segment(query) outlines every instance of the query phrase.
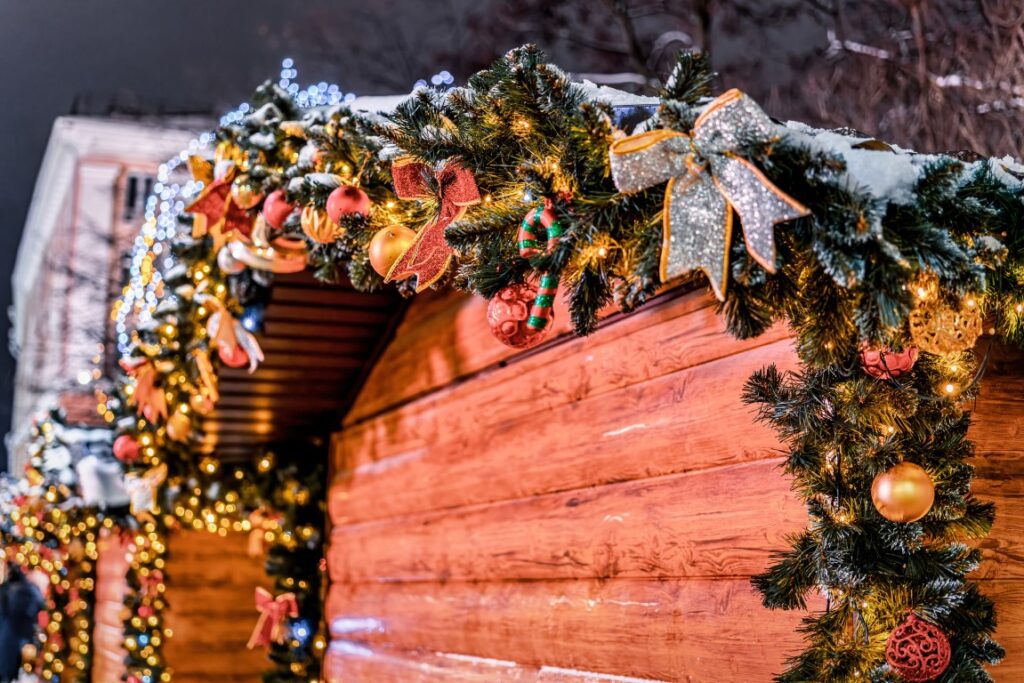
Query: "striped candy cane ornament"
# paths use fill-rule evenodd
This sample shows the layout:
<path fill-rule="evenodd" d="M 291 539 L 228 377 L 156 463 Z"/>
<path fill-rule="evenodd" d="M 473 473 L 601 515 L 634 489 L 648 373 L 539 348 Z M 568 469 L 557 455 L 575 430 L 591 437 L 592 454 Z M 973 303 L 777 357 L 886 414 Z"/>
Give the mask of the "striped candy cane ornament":
<path fill-rule="evenodd" d="M 518 246 L 520 255 L 527 259 L 540 254 L 542 250 L 539 235 L 543 229 L 546 239 L 545 253 L 551 254 L 563 235 L 563 229 L 549 203 L 546 199 L 544 207 L 537 207 L 530 211 L 521 224 L 518 235 Z M 558 275 L 547 271 L 541 275 L 538 293 L 533 301 L 526 327 L 537 331 L 544 330 L 550 323 L 553 317 L 553 305 L 559 282 Z"/>

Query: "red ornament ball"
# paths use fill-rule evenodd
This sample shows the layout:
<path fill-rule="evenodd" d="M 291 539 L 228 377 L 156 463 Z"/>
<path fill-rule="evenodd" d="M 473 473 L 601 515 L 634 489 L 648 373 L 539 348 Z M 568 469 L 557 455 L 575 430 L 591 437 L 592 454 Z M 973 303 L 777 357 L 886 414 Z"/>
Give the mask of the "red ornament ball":
<path fill-rule="evenodd" d="M 907 347 L 901 352 L 896 352 L 884 347 L 878 348 L 865 345 L 861 348 L 860 359 L 862 368 L 866 374 L 879 379 L 891 379 L 899 377 L 912 369 L 918 357 L 918 349 L 914 347 Z"/>
<path fill-rule="evenodd" d="M 223 344 L 217 346 L 218 355 L 221 361 L 230 368 L 241 368 L 246 366 L 249 362 L 249 358 L 247 353 L 241 346 L 237 344 L 232 347 Z"/>
<path fill-rule="evenodd" d="M 499 291 L 488 303 L 487 318 L 491 333 L 501 342 L 511 347 L 525 349 L 535 346 L 543 341 L 552 325 L 548 324 L 543 330 L 534 330 L 527 326 L 530 310 L 538 291 L 535 285 L 528 283 L 511 285 Z"/>
<path fill-rule="evenodd" d="M 342 185 L 331 192 L 327 199 L 326 210 L 329 218 L 335 223 L 339 223 L 343 216 L 358 214 L 369 216 L 371 204 L 369 197 L 360 188 L 350 185 Z"/>
<path fill-rule="evenodd" d="M 279 189 L 269 194 L 264 203 L 262 211 L 264 218 L 268 225 L 277 230 L 282 230 L 286 220 L 295 209 L 295 205 L 287 201 L 285 190 Z"/>
<path fill-rule="evenodd" d="M 137 441 L 133 436 L 125 434 L 116 438 L 113 444 L 113 455 L 120 461 L 127 464 L 137 461 L 139 457 L 139 445 Z"/>
<path fill-rule="evenodd" d="M 951 657 L 951 648 L 948 638 L 941 629 L 911 613 L 906 620 L 891 633 L 887 641 L 885 655 L 886 661 L 896 674 L 909 683 L 926 683 L 939 677 L 948 667 Z"/>

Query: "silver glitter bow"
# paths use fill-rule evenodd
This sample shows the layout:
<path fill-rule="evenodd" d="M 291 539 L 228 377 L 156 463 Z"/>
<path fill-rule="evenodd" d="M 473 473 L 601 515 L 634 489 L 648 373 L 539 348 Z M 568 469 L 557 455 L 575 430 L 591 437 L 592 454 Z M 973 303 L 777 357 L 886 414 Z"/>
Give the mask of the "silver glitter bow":
<path fill-rule="evenodd" d="M 661 258 L 661 279 L 665 281 L 700 268 L 706 273 L 717 298 L 724 301 L 728 277 L 729 246 L 731 242 L 733 208 L 739 214 L 748 253 L 769 272 L 775 272 L 774 225 L 809 214 L 808 209 L 776 187 L 748 160 L 737 155 L 736 150 L 741 144 L 754 140 L 771 140 L 775 135 L 775 126 L 761 108 L 741 91 L 733 89 L 716 98 L 699 117 L 690 135 L 666 130 L 648 131 L 616 141 L 609 150 L 613 180 L 620 192 L 637 192 L 667 181 L 663 217 L 663 242 Z"/>

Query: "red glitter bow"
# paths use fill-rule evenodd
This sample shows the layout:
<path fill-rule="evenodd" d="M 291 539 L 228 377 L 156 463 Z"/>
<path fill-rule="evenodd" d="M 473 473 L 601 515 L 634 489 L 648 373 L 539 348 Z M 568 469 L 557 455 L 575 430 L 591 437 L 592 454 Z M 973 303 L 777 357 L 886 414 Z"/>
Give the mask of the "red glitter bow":
<path fill-rule="evenodd" d="M 255 590 L 255 603 L 260 616 L 247 645 L 249 649 L 269 646 L 272 642 L 283 643 L 286 636 L 284 627 L 286 618 L 294 618 L 298 616 L 298 608 L 295 593 L 285 593 L 274 598 L 272 594 L 258 586 Z"/>
<path fill-rule="evenodd" d="M 392 166 L 392 175 L 397 196 L 402 199 L 428 198 L 433 196 L 428 180 L 428 174 L 434 173 L 437 189 L 437 197 L 440 205 L 437 217 L 420 230 L 411 244 L 392 266 L 387 275 L 386 281 L 402 280 L 412 275 L 417 275 L 416 291 L 420 292 L 435 282 L 446 272 L 452 256 L 452 250 L 445 241 L 444 230 L 448 225 L 462 217 L 467 207 L 479 203 L 481 199 L 472 173 L 458 162 L 449 160 L 436 172 L 423 163 L 407 157 L 395 161 Z"/>
<path fill-rule="evenodd" d="M 252 233 L 252 220 L 246 210 L 235 204 L 231 196 L 231 189 L 234 172 L 233 166 L 227 173 L 206 186 L 197 198 L 186 207 L 185 212 L 193 214 L 193 237 L 198 238 L 210 233 L 214 240 L 213 251 L 215 254 L 235 232 L 248 236 Z"/>

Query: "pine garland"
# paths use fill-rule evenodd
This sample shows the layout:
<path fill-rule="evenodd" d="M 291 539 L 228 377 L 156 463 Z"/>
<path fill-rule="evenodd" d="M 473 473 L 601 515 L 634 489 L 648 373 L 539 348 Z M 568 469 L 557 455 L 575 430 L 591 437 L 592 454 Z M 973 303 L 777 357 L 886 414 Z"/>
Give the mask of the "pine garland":
<path fill-rule="evenodd" d="M 972 302 L 1007 340 L 1024 343 L 1024 168 L 1012 161 L 911 154 L 852 131 L 818 131 L 796 124 L 778 125 L 771 139 L 742 139 L 729 154 L 747 161 L 808 212 L 775 228 L 776 266 L 750 257 L 740 229 L 730 237 L 727 293 L 719 309 L 736 338 L 754 337 L 782 321 L 793 331 L 801 370 L 785 374 L 770 366 L 752 375 L 743 397 L 791 448 L 785 467 L 808 510 L 809 524 L 753 583 L 769 608 L 804 609 L 810 593 L 824 593 L 829 609 L 804 620 L 805 649 L 776 680 L 896 683 L 898 674 L 885 658 L 886 639 L 908 614 L 919 615 L 945 632 L 953 652 L 940 683 L 991 681 L 984 667 L 1003 656 L 992 636 L 995 608 L 967 578 L 981 558 L 966 542 L 987 535 L 995 511 L 973 497 L 965 401 L 974 395 L 982 366 L 971 352 L 921 354 L 914 367 L 898 377 L 879 379 L 862 371 L 857 357 L 864 345 L 902 350 L 915 345 L 910 320 L 924 304 Z M 400 200 L 392 188 L 390 163 L 405 155 L 433 167 L 455 160 L 471 172 L 483 200 L 445 230 L 458 262 L 439 283 L 491 297 L 507 286 L 547 276 L 558 279 L 578 335 L 595 330 L 601 310 L 612 302 L 629 313 L 661 289 L 663 186 L 621 194 L 611 176 L 610 147 L 629 132 L 622 121 L 647 113 L 638 130 L 691 134 L 709 105 L 711 76 L 706 56 L 682 55 L 653 112 L 641 105 L 615 106 L 597 89 L 573 82 L 531 45 L 512 50 L 461 88 L 417 91 L 384 117 L 338 106 L 303 112 L 274 84 L 261 87 L 249 112 L 218 129 L 218 161 L 228 162 L 264 195 L 279 189 L 298 209 L 323 210 L 332 189 L 355 184 L 371 198 L 373 211 L 340 219 L 332 242 L 305 234 L 297 209 L 284 224 L 284 235 L 304 239 L 317 276 L 333 280 L 346 277 L 363 292 L 385 285 L 368 263 L 367 248 L 377 231 L 398 222 L 418 229 L 438 214 L 437 200 Z M 157 516 L 142 543 L 152 547 L 172 524 L 245 526 L 245 514 L 264 506 L 287 514 L 268 565 L 280 589 L 300 587 L 303 614 L 319 622 L 319 576 L 308 569 L 321 552 L 321 471 L 299 472 L 300 460 L 256 471 L 267 476 L 257 494 L 232 484 L 232 477 L 197 455 L 186 440 L 171 438 L 164 415 L 136 415 L 136 380 L 127 378 L 107 402 L 107 414 L 145 446 L 139 472 L 163 464 L 170 470 Z M 176 243 L 177 267 L 163 274 L 161 301 L 147 309 L 154 319 L 135 329 L 129 358 L 151 364 L 172 415 L 185 415 L 192 431 L 201 429 L 201 418 L 183 406 L 209 394 L 203 368 L 219 366 L 207 323 L 214 305 L 231 317 L 268 297 L 269 273 L 226 274 L 219 269 L 212 236 L 195 235 Z M 875 509 L 871 494 L 873 479 L 901 462 L 920 465 L 936 487 L 931 511 L 917 522 L 890 522 Z M 523 217 L 544 203 L 564 230 L 555 248 L 524 258 L 515 241 Z M 314 647 L 291 644 L 271 651 L 275 668 L 266 681 L 299 681 L 315 675 Z M 131 599 L 127 636 L 154 635 L 160 623 L 136 625 L 145 567 L 139 564 Z M 129 672 L 170 679 L 158 654 L 130 660 Z M 297 485 L 309 492 L 302 503 L 280 499 Z M 416 283 L 404 280 L 398 290 L 411 295 Z M 690 273 L 681 281 L 699 284 L 703 276 Z M 226 497 L 208 495 L 215 483 Z"/>
<path fill-rule="evenodd" d="M 736 152 L 755 164 L 772 183 L 810 210 L 808 217 L 777 227 L 778 267 L 773 274 L 752 259 L 736 234 L 730 249 L 729 294 L 719 308 L 735 337 L 752 338 L 782 320 L 793 330 L 803 370 L 783 374 L 771 366 L 753 375 L 744 396 L 792 447 L 786 467 L 808 507 L 811 523 L 755 582 L 768 608 L 805 608 L 808 592 L 824 592 L 830 609 L 804 621 L 808 646 L 778 681 L 897 681 L 883 655 L 887 636 L 911 612 L 939 625 L 953 643 L 952 661 L 939 681 L 989 681 L 983 665 L 997 662 L 1003 651 L 992 640 L 994 606 L 966 578 L 981 559 L 965 542 L 988 534 L 994 509 L 972 497 L 968 416 L 961 406 L 976 389 L 975 360 L 970 352 L 947 356 L 924 353 L 912 372 L 897 379 L 878 380 L 862 372 L 856 359 L 863 345 L 911 346 L 907 320 L 919 305 L 914 284 L 927 275 L 940 299 L 953 303 L 973 297 L 1010 341 L 1023 342 L 1024 259 L 1020 167 L 1008 162 L 912 155 L 848 130 L 827 134 L 792 125 L 770 141 L 746 140 Z M 460 258 L 450 284 L 489 297 L 505 287 L 547 273 L 559 274 L 577 334 L 594 330 L 600 310 L 614 300 L 627 313 L 639 307 L 660 288 L 662 188 L 626 195 L 618 193 L 609 173 L 609 147 L 618 135 L 615 110 L 548 64 L 534 47 L 515 49 L 461 87 L 445 93 L 420 90 L 384 119 L 346 112 L 347 129 L 384 141 L 385 156 L 408 155 L 434 165 L 456 158 L 471 170 L 486 202 L 447 229 L 446 237 Z M 931 512 L 918 523 L 888 522 L 874 508 L 870 494 L 873 477 L 904 461 L 924 466 L 938 494 Z M 662 94 L 660 107 L 641 127 L 690 133 L 710 96 L 708 61 L 702 56 L 682 55 Z M 517 225 L 543 198 L 566 231 L 556 251 L 523 259 L 516 246 Z M 899 177 L 888 195 L 872 189 L 871 171 L 850 164 L 857 154 L 877 155 L 859 163 L 913 166 L 914 182 Z M 420 217 L 435 209 L 427 202 Z"/>

